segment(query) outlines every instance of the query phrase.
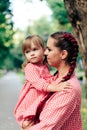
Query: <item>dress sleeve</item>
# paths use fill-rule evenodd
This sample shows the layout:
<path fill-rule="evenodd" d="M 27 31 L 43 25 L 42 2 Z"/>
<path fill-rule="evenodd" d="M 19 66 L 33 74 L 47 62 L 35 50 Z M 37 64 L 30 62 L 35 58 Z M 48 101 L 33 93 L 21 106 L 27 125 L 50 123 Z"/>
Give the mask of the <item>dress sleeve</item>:
<path fill-rule="evenodd" d="M 47 83 L 45 79 L 41 78 L 39 73 L 34 67 L 32 64 L 28 64 L 25 68 L 25 73 L 26 81 L 27 79 L 30 83 L 31 85 L 32 83 L 31 87 L 33 87 L 40 91 L 46 91 L 47 89 L 48 84 L 49 85 L 48 81 Z"/>
<path fill-rule="evenodd" d="M 38 124 L 34 125 L 28 129 L 31 130 L 55 130 L 56 128 L 56 124 L 57 126 L 57 128 L 58 130 L 61 129 L 64 124 L 68 119 L 74 110 L 76 106 L 77 102 L 77 96 L 76 92 L 71 89 L 68 90 L 59 92 L 57 92 L 53 95 L 52 96 L 47 102 L 40 116 L 40 122 Z"/>

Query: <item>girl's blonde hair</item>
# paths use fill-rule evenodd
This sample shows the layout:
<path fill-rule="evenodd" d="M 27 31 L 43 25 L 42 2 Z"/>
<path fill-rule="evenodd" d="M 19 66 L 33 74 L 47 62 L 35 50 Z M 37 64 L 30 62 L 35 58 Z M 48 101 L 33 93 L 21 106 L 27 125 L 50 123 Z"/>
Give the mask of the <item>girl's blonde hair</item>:
<path fill-rule="evenodd" d="M 27 36 L 23 42 L 22 47 L 22 51 L 25 56 L 25 51 L 29 49 L 31 49 L 32 43 L 35 44 L 39 49 L 40 47 L 44 48 L 44 46 L 42 38 L 38 35 L 31 35 Z M 26 58 L 26 62 L 25 60 L 23 64 L 22 65 L 23 70 L 24 68 L 27 64 L 29 61 L 28 62 Z"/>

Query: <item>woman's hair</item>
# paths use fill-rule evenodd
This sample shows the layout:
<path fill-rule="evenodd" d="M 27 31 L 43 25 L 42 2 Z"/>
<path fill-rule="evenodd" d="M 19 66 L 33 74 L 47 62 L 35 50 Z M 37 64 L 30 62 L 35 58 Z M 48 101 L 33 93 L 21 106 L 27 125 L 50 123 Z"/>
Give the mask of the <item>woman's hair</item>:
<path fill-rule="evenodd" d="M 66 50 L 68 53 L 68 55 L 66 59 L 65 58 L 65 62 L 69 64 L 70 66 L 69 72 L 68 72 L 66 76 L 63 77 L 63 81 L 64 81 L 68 80 L 71 76 L 75 68 L 76 64 L 76 62 L 78 54 L 78 44 L 74 37 L 73 36 L 73 35 L 67 32 L 57 32 L 52 34 L 49 36 L 55 39 L 55 43 L 54 43 L 56 47 L 57 47 L 61 50 Z"/>
<path fill-rule="evenodd" d="M 25 51 L 28 51 L 26 50 L 31 49 L 32 45 L 32 43 L 38 47 L 39 49 L 40 47 L 44 48 L 44 46 L 42 38 L 38 35 L 30 35 L 26 37 L 23 42 L 22 47 L 22 51 L 25 56 Z M 26 58 L 26 62 L 25 60 L 23 64 L 22 63 L 22 68 L 24 68 L 27 64 L 29 61 L 28 62 Z"/>

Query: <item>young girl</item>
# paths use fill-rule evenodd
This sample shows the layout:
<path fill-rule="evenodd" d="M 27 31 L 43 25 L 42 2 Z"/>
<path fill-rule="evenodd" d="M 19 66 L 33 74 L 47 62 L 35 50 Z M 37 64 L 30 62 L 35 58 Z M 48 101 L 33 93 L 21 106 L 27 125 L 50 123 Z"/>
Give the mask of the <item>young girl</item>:
<path fill-rule="evenodd" d="M 47 64 L 44 59 L 44 48 L 42 39 L 37 35 L 33 35 L 26 37 L 24 41 L 22 46 L 22 50 L 25 56 L 27 61 L 23 64 L 23 66 L 25 73 L 26 81 L 24 85 L 20 94 L 18 102 L 15 108 L 14 114 L 17 120 L 17 121 L 22 128 L 26 128 L 29 124 L 32 124 L 32 120 L 33 122 L 36 114 L 36 111 L 38 106 L 45 97 L 47 96 L 48 92 L 56 92 L 62 90 L 62 89 L 67 87 L 70 84 L 66 83 L 67 84 L 63 83 L 58 85 L 56 84 L 51 84 L 51 82 L 55 80 L 58 77 L 56 76 L 52 76 L 49 71 Z M 61 84 L 61 88 L 60 86 Z"/>

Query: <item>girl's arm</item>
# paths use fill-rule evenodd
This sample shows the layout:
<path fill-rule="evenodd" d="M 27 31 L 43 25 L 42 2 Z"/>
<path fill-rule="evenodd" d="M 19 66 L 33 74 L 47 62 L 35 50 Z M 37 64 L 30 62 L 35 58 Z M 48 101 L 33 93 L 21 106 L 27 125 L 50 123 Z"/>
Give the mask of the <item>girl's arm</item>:
<path fill-rule="evenodd" d="M 35 66 L 29 63 L 26 67 L 25 70 L 25 74 L 26 78 L 29 82 L 31 85 L 32 83 L 31 88 L 33 86 L 35 88 L 40 91 L 51 92 L 61 91 L 61 90 L 65 88 L 70 87 L 69 84 L 70 83 L 64 82 L 59 83 L 61 84 L 56 84 L 56 85 L 52 83 L 51 85 L 49 82 L 46 82 L 48 81 L 40 77 L 43 76 L 39 74 L 39 73 L 35 68 Z M 48 73 L 48 70 L 47 71 Z"/>
<path fill-rule="evenodd" d="M 28 80 L 31 85 L 31 87 L 33 87 L 40 91 L 45 91 L 46 92 L 47 91 L 47 87 L 49 84 L 46 80 L 42 78 L 42 74 L 41 76 L 37 69 L 35 69 L 35 66 L 30 63 L 25 67 L 25 74 L 26 80 Z"/>

